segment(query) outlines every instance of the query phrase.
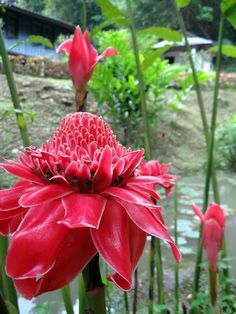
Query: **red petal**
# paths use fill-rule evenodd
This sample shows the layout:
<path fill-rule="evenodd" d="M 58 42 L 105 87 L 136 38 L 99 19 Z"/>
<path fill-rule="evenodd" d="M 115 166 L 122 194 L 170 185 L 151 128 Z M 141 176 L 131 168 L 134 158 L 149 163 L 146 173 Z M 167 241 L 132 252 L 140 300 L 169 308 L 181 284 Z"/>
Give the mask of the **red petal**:
<path fill-rule="evenodd" d="M 133 203 L 149 207 L 155 207 L 155 206 L 151 200 L 136 192 L 128 190 L 128 189 L 117 187 L 109 187 L 111 188 L 107 188 L 102 194 L 107 194 L 116 198 L 124 201 Z"/>
<path fill-rule="evenodd" d="M 109 199 L 98 230 L 91 229 L 91 233 L 93 240 L 98 252 L 106 262 L 108 264 L 117 272 L 108 278 L 115 283 L 119 287 L 124 290 L 130 290 L 132 281 L 132 273 L 135 269 L 143 251 L 146 238 L 146 234 L 131 221 L 123 208 L 119 204 Z"/>
<path fill-rule="evenodd" d="M 218 253 L 222 246 L 223 239 L 224 235 L 224 229 L 213 219 L 209 219 L 205 221 L 205 222 L 203 230 L 203 235 L 202 240 L 204 248 L 206 252 L 206 255 L 208 259 L 210 269 L 215 270 L 217 267 Z"/>
<path fill-rule="evenodd" d="M 19 203 L 21 206 L 25 207 L 29 207 L 41 204 L 42 203 L 57 199 L 69 194 L 73 192 L 73 190 L 72 189 L 62 185 L 56 184 L 51 184 L 41 187 L 43 186 L 38 186 L 37 190 L 34 192 L 30 192 L 25 194 L 20 198 Z"/>
<path fill-rule="evenodd" d="M 37 186 L 29 184 L 25 185 L 26 184 L 22 185 L 21 187 L 21 185 L 7 189 L 3 190 L 0 190 L 0 207 L 1 209 L 5 209 L 7 210 L 17 208 L 19 207 L 19 202 L 18 204 L 19 199 L 22 195 L 23 194 L 30 191 L 35 190 L 36 187 L 37 189 Z"/>
<path fill-rule="evenodd" d="M 20 163 L 12 162 L 12 160 L 10 164 L 5 164 L 1 163 L 0 165 L 4 170 L 13 175 L 36 183 L 43 184 L 43 180 L 40 177 L 33 173 L 33 172 L 31 169 L 27 168 L 21 164 Z"/>
<path fill-rule="evenodd" d="M 60 44 L 56 50 L 56 53 L 61 53 L 59 52 L 63 51 L 67 54 L 65 55 L 69 55 L 71 51 L 72 45 L 72 39 L 69 39 L 65 41 Z"/>
<path fill-rule="evenodd" d="M 110 56 L 117 55 L 118 53 L 119 52 L 115 49 L 111 47 L 108 47 L 102 54 L 98 56 L 96 61 L 98 62 L 99 61 L 104 58 L 106 58 Z"/>
<path fill-rule="evenodd" d="M 137 185 L 133 184 L 131 185 L 127 185 L 127 187 L 126 188 L 132 191 L 136 191 L 137 192 L 145 197 L 151 198 L 149 197 L 151 197 L 155 199 L 155 200 L 159 200 L 161 199 L 158 193 L 153 189 L 149 187 L 147 187 L 143 185 Z"/>
<path fill-rule="evenodd" d="M 70 230 L 64 226 L 57 223 L 64 215 L 64 208 L 59 200 L 55 201 L 47 202 L 42 205 L 32 207 L 27 213 L 17 231 L 13 234 L 8 251 L 6 265 L 6 269 L 9 276 L 19 279 L 33 277 L 44 274 L 52 268 L 55 262 L 59 247 L 64 240 Z"/>
<path fill-rule="evenodd" d="M 168 242 L 170 245 L 174 256 L 176 260 L 176 261 L 180 262 L 181 256 L 180 252 L 170 236 L 169 235 L 167 229 L 163 224 L 163 219 L 158 219 L 158 217 L 157 213 L 152 213 L 152 211 L 147 208 L 146 207 L 135 204 L 131 204 L 127 202 L 121 201 L 119 199 L 119 202 L 125 209 L 127 213 L 136 225 L 140 228 L 145 232 L 149 234 L 164 240 Z M 161 216 L 160 214 L 159 212 L 159 216 Z"/>
<path fill-rule="evenodd" d="M 93 184 L 95 192 L 101 192 L 105 190 L 106 188 L 110 186 L 112 179 L 112 153 L 110 147 L 106 146 L 101 155 L 100 158 L 97 170 L 94 176 L 93 180 Z"/>
<path fill-rule="evenodd" d="M 202 223 L 204 223 L 205 220 L 204 215 L 199 207 L 194 203 L 192 204 L 192 208 L 197 216 L 199 217 Z"/>
<path fill-rule="evenodd" d="M 70 228 L 89 227 L 94 228 L 98 228 L 105 208 L 106 203 L 106 199 L 99 195 L 93 194 L 81 194 L 77 193 L 73 194 L 67 196 L 63 198 L 63 204 L 66 211 L 65 217 L 58 222 L 63 224 Z"/>
<path fill-rule="evenodd" d="M 225 212 L 223 208 L 219 205 L 215 203 L 211 203 L 208 207 L 206 212 L 205 215 L 205 221 L 212 218 L 217 221 L 218 224 L 223 228 L 225 224 Z"/>
<path fill-rule="evenodd" d="M 122 175 L 126 177 L 129 177 L 139 165 L 142 160 L 144 152 L 144 150 L 138 150 L 140 151 L 135 151 L 130 153 L 130 154 L 125 157 L 130 159 L 129 160 L 126 164 L 123 172 Z"/>
<path fill-rule="evenodd" d="M 6 236 L 16 231 L 23 218 L 23 215 L 18 215 L 20 216 L 15 216 L 15 217 L 3 220 L 0 220 L 0 234 L 3 234 L 1 235 Z"/>
<path fill-rule="evenodd" d="M 93 244 L 90 234 L 89 229 L 85 228 L 81 228 L 83 229 L 72 230 L 64 240 L 57 254 L 56 260 L 53 268 L 40 279 L 33 278 L 29 278 L 20 280 L 13 280 L 18 290 L 25 298 L 30 299 L 40 294 L 45 292 L 50 291 L 61 288 L 67 284 L 76 277 L 81 270 L 85 267 L 92 257 L 96 254 L 96 250 Z"/>

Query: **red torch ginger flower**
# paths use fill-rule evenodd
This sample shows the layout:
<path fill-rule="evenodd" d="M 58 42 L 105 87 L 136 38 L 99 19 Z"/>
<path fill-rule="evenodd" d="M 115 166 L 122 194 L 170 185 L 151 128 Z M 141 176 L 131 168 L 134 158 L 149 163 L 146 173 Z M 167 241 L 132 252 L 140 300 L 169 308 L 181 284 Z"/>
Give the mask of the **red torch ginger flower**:
<path fill-rule="evenodd" d="M 6 171 L 21 179 L 11 188 L 0 191 L 0 231 L 3 235 L 12 234 L 6 261 L 6 270 L 8 275 L 12 277 L 18 290 L 27 298 L 31 298 L 44 292 L 57 289 L 65 285 L 77 275 L 98 252 L 106 263 L 116 272 L 109 276 L 109 280 L 114 282 L 118 287 L 124 290 L 131 290 L 132 280 L 132 274 L 136 267 L 143 251 L 147 234 L 155 236 L 169 242 L 176 260 L 180 261 L 180 253 L 170 236 L 161 215 L 161 208 L 153 204 L 153 199 L 159 200 L 159 196 L 152 187 L 154 183 L 158 182 L 158 177 L 137 175 L 135 170 L 139 165 L 143 156 L 143 150 L 133 151 L 124 147 L 117 141 L 110 128 L 102 119 L 89 113 L 74 113 L 65 118 L 50 140 L 40 148 L 30 147 L 26 148 L 26 153 L 19 152 L 19 162 L 10 161 L 0 164 Z"/>
<path fill-rule="evenodd" d="M 111 47 L 107 48 L 100 56 L 90 41 L 88 31 L 85 31 L 83 34 L 79 26 L 77 26 L 74 34 L 73 38 L 65 41 L 57 48 L 56 52 L 59 53 L 63 50 L 69 57 L 69 68 L 71 73 L 74 86 L 76 94 L 76 103 L 80 108 L 83 104 L 86 93 L 86 86 L 93 72 L 95 66 L 101 59 L 118 54 L 117 50 Z"/>
<path fill-rule="evenodd" d="M 171 166 L 170 162 L 169 164 L 163 165 L 157 160 L 151 160 L 147 162 L 141 162 L 140 166 L 139 167 L 139 172 L 141 175 L 150 176 L 155 176 L 159 178 L 158 182 L 153 186 L 157 187 L 160 186 L 164 187 L 166 192 L 166 196 L 170 195 L 171 190 L 175 184 L 175 180 L 179 178 L 178 177 L 174 175 L 169 174 L 168 171 Z"/>
<path fill-rule="evenodd" d="M 223 208 L 219 205 L 215 203 L 213 203 L 208 206 L 207 210 L 204 215 L 199 207 L 195 204 L 192 205 L 193 210 L 200 219 L 203 224 L 203 231 L 202 240 L 203 246 L 205 250 L 208 261 L 210 271 L 211 270 L 216 270 L 217 268 L 218 253 L 222 246 L 224 236 L 225 218 L 225 212 Z"/>

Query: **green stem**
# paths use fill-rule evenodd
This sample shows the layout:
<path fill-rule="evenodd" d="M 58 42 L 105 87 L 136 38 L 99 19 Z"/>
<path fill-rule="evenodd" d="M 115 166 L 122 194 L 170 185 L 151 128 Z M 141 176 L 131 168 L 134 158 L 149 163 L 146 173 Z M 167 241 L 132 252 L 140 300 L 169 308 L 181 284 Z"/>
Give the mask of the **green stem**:
<path fill-rule="evenodd" d="M 85 31 L 87 27 L 87 9 L 86 0 L 82 0 L 82 11 L 81 9 L 82 15 L 82 30 Z"/>
<path fill-rule="evenodd" d="M 153 237 L 151 237 L 150 247 L 149 254 L 149 292 L 149 297 L 148 310 L 148 314 L 153 314 L 153 310 L 154 294 L 154 284 L 155 266 L 155 238 Z"/>
<path fill-rule="evenodd" d="M 165 293 L 164 284 L 163 273 L 162 254 L 161 247 L 161 243 L 160 239 L 155 239 L 155 249 L 156 261 L 157 277 L 158 295 L 158 303 L 161 304 L 165 304 Z M 166 310 L 164 310 L 160 313 L 166 313 Z"/>
<path fill-rule="evenodd" d="M 79 313 L 84 313 L 87 305 L 86 294 L 85 289 L 84 282 L 82 274 L 81 273 L 78 277 L 78 281 L 79 297 Z"/>
<path fill-rule="evenodd" d="M 8 243 L 8 238 L 0 236 L 0 269 L 1 281 L 3 285 L 2 289 L 2 293 L 4 297 L 4 299 L 9 301 L 10 303 L 14 305 L 18 312 L 19 312 L 19 308 L 18 304 L 17 295 L 15 288 L 11 279 L 6 275 L 5 270 L 5 262 L 7 253 Z"/>
<path fill-rule="evenodd" d="M 174 236 L 176 245 L 178 246 L 178 190 L 177 186 L 175 186 L 174 197 L 174 210 L 175 214 L 174 217 Z M 180 295 L 179 286 L 179 265 L 177 262 L 175 265 L 175 313 L 178 314 L 179 314 L 179 299 Z"/>
<path fill-rule="evenodd" d="M 74 314 L 73 305 L 71 295 L 70 286 L 68 285 L 64 287 L 61 290 L 62 295 L 66 311 L 67 314 Z"/>
<path fill-rule="evenodd" d="M 0 28 L 0 55 L 2 56 L 2 60 L 4 67 L 5 74 L 7 78 L 8 84 L 10 91 L 13 104 L 15 111 L 17 122 L 22 140 L 23 144 L 23 146 L 28 146 L 31 144 L 30 143 L 27 131 L 27 127 L 26 122 L 23 115 L 21 106 L 15 83 L 8 56 L 4 42 L 1 26 Z"/>
<path fill-rule="evenodd" d="M 143 118 L 144 128 L 144 139 L 145 155 L 147 160 L 151 160 L 151 148 L 150 144 L 149 127 L 147 115 L 147 109 L 145 97 L 145 90 L 142 71 L 141 69 L 141 65 L 139 55 L 139 48 L 136 33 L 134 20 L 132 11 L 131 2 L 130 0 L 126 0 L 127 10 L 127 11 L 129 18 L 131 35 L 136 64 L 137 74 L 139 85 L 139 89 L 141 105 L 141 110 Z"/>
<path fill-rule="evenodd" d="M 133 302 L 133 312 L 131 313 L 135 314 L 137 313 L 137 309 L 138 293 L 138 267 L 135 271 L 134 276 L 134 287 Z"/>
<path fill-rule="evenodd" d="M 125 314 L 129 314 L 129 303 L 128 298 L 128 294 L 125 290 L 124 294 L 124 298 L 125 308 Z"/>
<path fill-rule="evenodd" d="M 130 25 L 129 23 L 131 34 L 133 47 L 135 58 L 136 64 L 137 74 L 139 85 L 139 89 L 141 106 L 141 110 L 143 119 L 144 129 L 144 140 L 145 154 L 146 160 L 151 160 L 152 158 L 150 139 L 150 135 L 148 119 L 147 114 L 147 108 L 145 96 L 145 89 L 142 70 L 141 69 L 141 65 L 139 55 L 139 47 L 137 38 L 136 33 L 135 25 L 133 16 L 131 4 L 131 0 L 126 0 L 127 11 L 129 19 Z M 164 299 L 165 291 L 164 293 L 163 274 L 161 251 L 159 250 L 157 256 L 157 262 L 158 284 L 161 289 L 158 290 L 162 300 Z M 160 245 L 158 245 L 159 248 L 160 249 Z M 151 284 L 153 283 L 148 283 Z"/>
<path fill-rule="evenodd" d="M 95 255 L 82 272 L 85 286 L 86 295 L 87 303 L 87 307 L 84 312 L 85 313 L 79 313 L 82 314 L 88 313 L 95 314 L 106 314 L 105 292 L 105 288 L 102 282 L 99 266 L 99 254 Z"/>
<path fill-rule="evenodd" d="M 206 180 L 204 193 L 203 210 L 204 213 L 207 208 L 209 195 L 210 184 L 210 180 L 212 177 L 212 183 L 214 195 L 214 199 L 216 203 L 221 204 L 219 190 L 214 163 L 214 156 L 213 152 L 214 142 L 214 133 L 213 135 L 209 132 L 205 110 L 201 90 L 191 52 L 191 48 L 188 42 L 187 34 L 183 18 L 181 13 L 177 5 L 175 0 L 174 1 L 178 21 L 183 34 L 184 34 L 185 42 L 190 64 L 192 70 L 198 102 L 200 110 L 204 133 L 207 146 L 208 150 L 208 155 L 209 157 L 211 153 L 211 160 L 208 159 L 208 163 L 210 162 L 210 165 L 208 164 L 208 171 L 206 176 Z M 202 229 L 201 227 L 198 242 L 197 254 L 192 295 L 195 299 L 199 288 L 199 282 L 201 269 L 200 266 L 202 258 L 202 244 L 201 239 L 202 233 Z M 214 92 L 213 111 L 212 115 L 211 132 L 213 128 L 215 131 L 215 125 L 217 109 L 217 98 L 219 90 L 219 81 L 220 67 L 221 53 L 219 48 L 217 59 L 216 81 L 215 84 Z M 221 42 L 221 46 L 222 48 L 223 30 L 223 25 L 220 21 L 219 34 L 219 47 Z M 225 277 L 229 278 L 228 269 L 224 270 Z M 227 256 L 225 244 L 223 247 L 223 252 L 224 256 Z M 226 288 L 229 290 L 229 287 Z"/>
<path fill-rule="evenodd" d="M 217 272 L 218 271 L 209 269 L 209 287 L 210 297 L 212 308 L 214 308 L 217 302 L 218 288 Z"/>

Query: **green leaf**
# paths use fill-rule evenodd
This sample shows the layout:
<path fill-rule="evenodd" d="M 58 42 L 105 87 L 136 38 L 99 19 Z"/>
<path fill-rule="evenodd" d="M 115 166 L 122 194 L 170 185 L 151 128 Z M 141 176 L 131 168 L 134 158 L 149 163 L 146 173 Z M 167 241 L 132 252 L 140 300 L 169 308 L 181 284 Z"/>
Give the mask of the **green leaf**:
<path fill-rule="evenodd" d="M 151 27 L 144 29 L 138 32 L 138 35 L 143 35 L 148 34 L 155 35 L 160 38 L 171 41 L 180 41 L 182 38 L 182 34 L 169 28 L 163 27 Z"/>
<path fill-rule="evenodd" d="M 96 0 L 96 2 L 101 9 L 102 10 L 102 14 L 108 19 L 114 19 L 114 23 L 120 25 L 129 24 L 129 22 L 126 16 L 114 5 L 108 0 Z"/>
<path fill-rule="evenodd" d="M 30 35 L 27 39 L 28 42 L 35 44 L 40 44 L 44 46 L 49 48 L 53 48 L 53 44 L 52 43 L 49 39 L 39 35 Z"/>
<path fill-rule="evenodd" d="M 10 51 L 19 46 L 24 44 L 25 42 L 25 40 L 20 40 L 18 41 L 12 45 L 8 48 L 8 51 Z"/>
<path fill-rule="evenodd" d="M 177 5 L 181 8 L 183 8 L 189 5 L 191 1 L 192 0 L 176 0 Z"/>
<path fill-rule="evenodd" d="M 145 58 L 142 63 L 142 71 L 144 71 L 150 66 L 154 63 L 157 58 L 161 57 L 161 55 L 165 53 L 172 45 L 167 45 L 163 47 L 162 48 L 151 51 Z"/>
<path fill-rule="evenodd" d="M 222 0 L 221 5 L 221 10 L 224 15 L 235 29 L 236 29 L 236 4 L 235 0 Z"/>
<path fill-rule="evenodd" d="M 91 38 L 95 36 L 101 31 L 105 28 L 111 25 L 117 24 L 118 25 L 124 24 L 123 21 L 124 23 L 123 17 L 117 16 L 119 17 L 109 19 L 102 23 L 98 26 L 94 28 L 90 31 L 90 36 Z"/>
<path fill-rule="evenodd" d="M 18 314 L 18 311 L 14 305 L 7 300 L 5 300 L 5 303 L 7 307 L 9 314 Z"/>
<path fill-rule="evenodd" d="M 236 58 L 236 46 L 234 45 L 223 45 L 222 48 L 222 52 L 225 56 L 233 58 Z M 215 46 L 211 48 L 208 50 L 212 52 L 217 52 L 218 50 L 218 46 Z"/>

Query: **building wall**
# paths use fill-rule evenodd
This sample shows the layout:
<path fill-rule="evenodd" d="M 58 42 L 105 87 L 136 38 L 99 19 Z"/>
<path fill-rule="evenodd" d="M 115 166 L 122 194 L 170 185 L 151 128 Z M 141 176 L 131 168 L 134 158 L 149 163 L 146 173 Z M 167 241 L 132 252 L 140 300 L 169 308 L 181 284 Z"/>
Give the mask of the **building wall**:
<path fill-rule="evenodd" d="M 203 50 L 201 50 L 197 51 L 196 49 L 192 49 L 192 54 L 195 65 L 197 70 L 200 71 L 209 72 L 213 71 L 212 54 L 207 51 Z M 167 52 L 164 56 L 165 59 L 170 59 L 172 63 L 178 63 L 182 65 L 189 65 L 188 57 L 186 52 L 180 51 L 170 51 L 172 52 Z"/>
<path fill-rule="evenodd" d="M 63 33 L 67 33 L 65 30 L 59 27 L 52 24 L 40 21 L 26 15 L 19 14 L 15 13 L 14 14 L 10 13 L 8 16 L 4 15 L 3 19 L 4 23 L 3 30 L 3 34 L 5 41 L 6 46 L 8 50 L 12 45 L 13 45 L 20 41 L 24 41 L 31 35 L 40 35 L 48 38 L 54 43 L 59 34 Z M 21 54 L 28 56 L 46 57 L 53 58 L 58 58 L 57 54 L 55 53 L 55 49 L 48 48 L 44 46 L 37 44 L 33 44 L 28 42 L 24 42 L 11 50 L 12 53 Z M 16 18 L 16 25 L 17 29 L 16 36 L 9 36 L 9 17 L 10 15 L 10 20 Z"/>

